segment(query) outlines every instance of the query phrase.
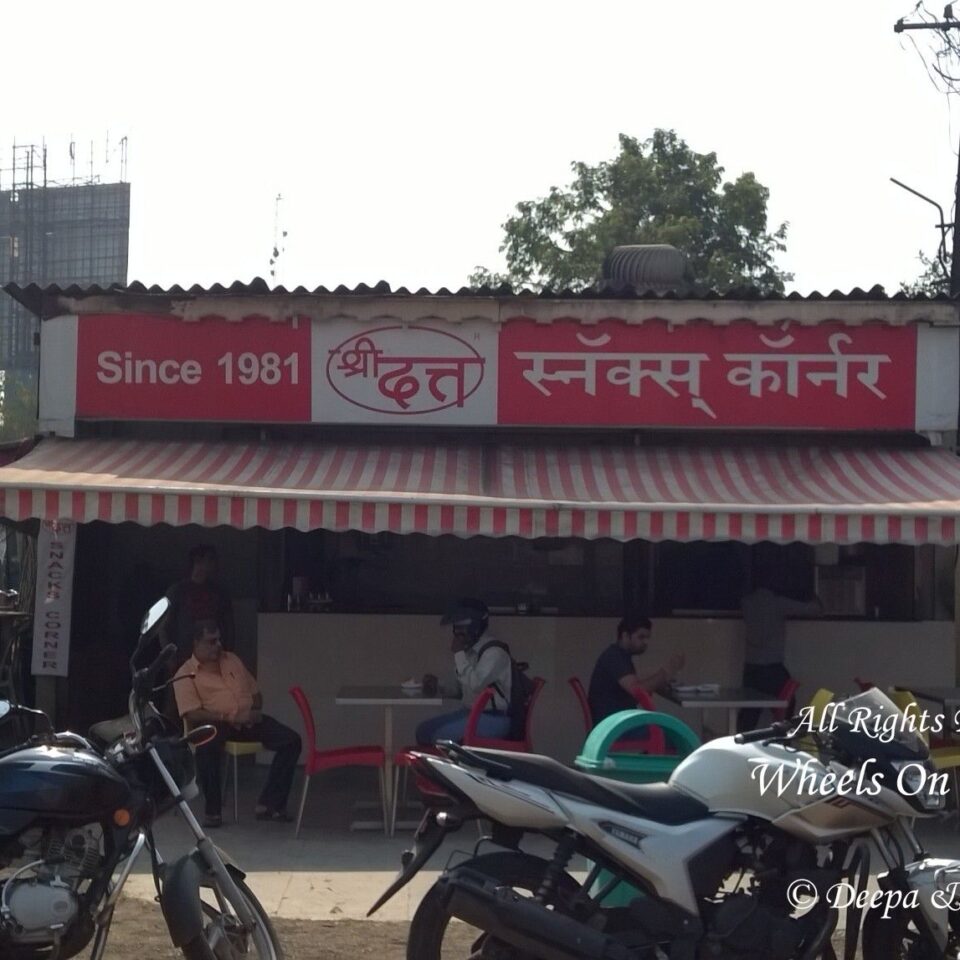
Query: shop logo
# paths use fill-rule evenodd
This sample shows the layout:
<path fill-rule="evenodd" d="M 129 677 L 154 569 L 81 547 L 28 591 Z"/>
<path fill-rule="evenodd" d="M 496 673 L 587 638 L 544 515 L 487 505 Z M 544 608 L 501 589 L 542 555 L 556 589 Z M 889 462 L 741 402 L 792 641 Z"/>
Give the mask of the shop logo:
<path fill-rule="evenodd" d="M 326 368 L 326 377 L 333 390 L 350 403 L 368 410 L 397 415 L 417 415 L 431 413 L 453 407 L 463 407 L 466 401 L 478 388 L 483 380 L 485 360 L 466 340 L 447 332 L 427 327 L 396 325 L 356 334 L 330 350 Z"/>

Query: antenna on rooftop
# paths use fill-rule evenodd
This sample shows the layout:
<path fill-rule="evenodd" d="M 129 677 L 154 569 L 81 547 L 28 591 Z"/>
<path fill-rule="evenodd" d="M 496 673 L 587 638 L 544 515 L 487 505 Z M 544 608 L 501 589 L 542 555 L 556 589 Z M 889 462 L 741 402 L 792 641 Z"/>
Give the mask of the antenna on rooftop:
<path fill-rule="evenodd" d="M 269 262 L 269 276 L 274 283 L 279 283 L 279 272 L 278 265 L 280 256 L 285 252 L 285 240 L 287 236 L 287 231 L 280 228 L 280 206 L 283 200 L 282 195 L 278 193 L 275 198 L 274 229 L 272 253 Z"/>

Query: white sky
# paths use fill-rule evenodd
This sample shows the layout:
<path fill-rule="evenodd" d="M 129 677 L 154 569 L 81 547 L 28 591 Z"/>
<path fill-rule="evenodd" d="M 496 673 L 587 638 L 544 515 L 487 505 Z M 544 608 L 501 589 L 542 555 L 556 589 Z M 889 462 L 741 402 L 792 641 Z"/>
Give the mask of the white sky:
<path fill-rule="evenodd" d="M 894 20 L 911 12 L 908 0 L 665 2 L 432 2 L 380 3 L 210 2 L 144 4 L 49 2 L 20 6 L 16 27 L 3 38 L 0 168 L 9 166 L 9 144 L 47 139 L 54 173 L 68 173 L 67 143 L 76 137 L 79 160 L 88 162 L 91 139 L 100 173 L 119 173 L 119 153 L 104 167 L 107 130 L 112 145 L 127 134 L 132 201 L 130 278 L 163 285 L 224 282 L 267 275 L 277 192 L 283 194 L 282 223 L 289 233 L 277 280 L 289 286 L 389 281 L 393 286 L 459 287 L 475 264 L 500 267 L 501 225 L 517 203 L 570 180 L 570 161 L 612 158 L 620 131 L 645 139 L 657 127 L 673 127 L 695 150 L 715 150 L 729 177 L 751 169 L 770 190 L 770 222 L 790 221 L 787 253 L 780 259 L 802 293 L 883 284 L 890 293 L 918 272 L 917 249 L 936 249 L 936 211 L 888 182 L 893 175 L 942 203 L 950 216 L 960 116 L 932 86 L 911 44 L 893 33 Z"/>

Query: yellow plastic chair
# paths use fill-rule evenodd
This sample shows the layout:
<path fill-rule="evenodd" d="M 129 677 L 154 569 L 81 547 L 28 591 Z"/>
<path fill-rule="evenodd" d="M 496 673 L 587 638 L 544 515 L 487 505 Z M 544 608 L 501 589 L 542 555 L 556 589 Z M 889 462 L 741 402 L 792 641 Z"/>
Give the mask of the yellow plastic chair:
<path fill-rule="evenodd" d="M 825 688 L 819 688 L 814 694 L 807 706 L 810 710 L 810 725 L 814 728 L 818 727 L 827 707 L 834 700 L 834 692 Z M 797 742 L 798 749 L 808 753 L 815 754 L 817 750 L 816 743 L 812 737 L 805 737 Z"/>
<path fill-rule="evenodd" d="M 227 758 L 228 770 L 232 759 L 232 769 L 234 817 L 234 822 L 239 823 L 238 780 L 238 760 L 240 756 L 254 755 L 264 749 L 263 743 L 255 741 L 240 741 L 226 740 L 224 744 L 224 753 Z M 191 725 L 184 718 L 182 722 L 185 737 L 191 731 Z"/>
<path fill-rule="evenodd" d="M 929 744 L 929 731 L 925 729 L 920 729 L 920 709 L 914 695 L 909 691 L 890 688 L 886 694 L 902 712 L 916 724 L 917 731 L 924 741 Z M 930 754 L 939 768 L 942 762 L 944 769 L 951 768 L 956 765 L 960 765 L 960 745 L 956 746 L 938 747 L 930 750 Z"/>
<path fill-rule="evenodd" d="M 960 811 L 960 746 L 950 746 L 930 749 L 930 757 L 938 771 L 951 771 L 956 803 Z M 889 688 L 887 692 L 888 696 L 901 711 L 916 724 L 916 730 L 925 742 L 929 744 L 929 731 L 920 728 L 920 709 L 916 699 L 911 691 Z"/>
<path fill-rule="evenodd" d="M 238 780 L 238 761 L 240 757 L 256 754 L 264 749 L 263 743 L 254 741 L 240 741 L 226 740 L 224 744 L 224 753 L 229 758 L 227 762 L 232 766 L 234 822 L 239 823 Z"/>

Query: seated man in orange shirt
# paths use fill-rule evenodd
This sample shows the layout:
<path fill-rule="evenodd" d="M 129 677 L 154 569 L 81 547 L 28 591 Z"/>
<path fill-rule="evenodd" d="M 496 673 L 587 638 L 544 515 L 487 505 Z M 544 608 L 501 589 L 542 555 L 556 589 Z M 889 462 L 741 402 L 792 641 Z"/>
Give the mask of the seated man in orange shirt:
<path fill-rule="evenodd" d="M 178 710 L 181 717 L 193 726 L 208 723 L 218 726 L 217 738 L 196 750 L 197 779 L 205 800 L 205 827 L 221 826 L 222 821 L 221 759 L 223 743 L 227 740 L 258 741 L 275 753 L 265 786 L 256 809 L 257 819 L 289 821 L 286 806 L 301 748 L 301 739 L 297 733 L 261 712 L 262 700 L 256 681 L 236 655 L 222 650 L 220 632 L 217 622 L 208 620 L 195 623 L 193 631 L 193 656 L 184 663 L 176 674 L 179 679 L 174 685 Z"/>

